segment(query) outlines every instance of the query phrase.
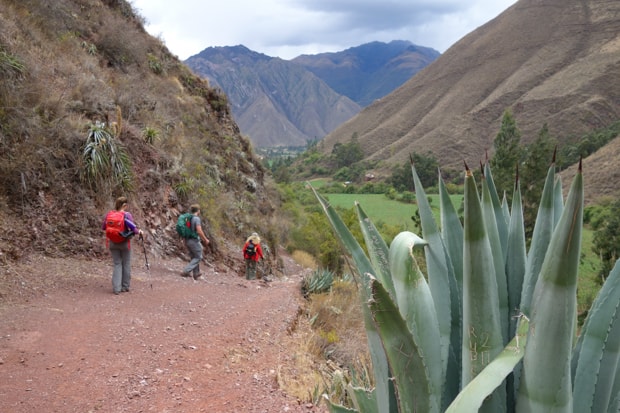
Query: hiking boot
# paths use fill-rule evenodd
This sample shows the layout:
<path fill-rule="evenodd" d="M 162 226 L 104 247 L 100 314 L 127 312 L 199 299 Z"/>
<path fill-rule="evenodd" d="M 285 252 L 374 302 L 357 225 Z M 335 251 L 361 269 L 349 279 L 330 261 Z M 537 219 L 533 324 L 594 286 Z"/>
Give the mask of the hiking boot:
<path fill-rule="evenodd" d="M 193 275 L 193 279 L 196 280 L 202 276 L 203 275 L 202 273 L 198 273 Z"/>
<path fill-rule="evenodd" d="M 121 290 L 121 292 L 128 292 L 130 291 L 129 288 L 125 287 L 124 286 Z"/>
<path fill-rule="evenodd" d="M 180 275 L 183 277 L 190 277 L 190 273 L 189 273 L 182 271 Z"/>

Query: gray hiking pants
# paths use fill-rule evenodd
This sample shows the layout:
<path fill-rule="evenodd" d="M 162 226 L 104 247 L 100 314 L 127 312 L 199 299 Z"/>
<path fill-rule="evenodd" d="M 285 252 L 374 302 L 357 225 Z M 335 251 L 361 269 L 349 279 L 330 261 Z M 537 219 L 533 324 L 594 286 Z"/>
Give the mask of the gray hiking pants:
<path fill-rule="evenodd" d="M 202 253 L 203 249 L 201 243 L 199 239 L 191 238 L 185 239 L 185 243 L 189 253 L 191 260 L 184 268 L 183 272 L 187 274 L 198 275 L 200 271 L 200 262 L 202 259 Z"/>
<path fill-rule="evenodd" d="M 109 248 L 113 261 L 113 270 L 112 281 L 113 291 L 117 293 L 121 291 L 121 289 L 129 289 L 131 280 L 131 253 L 129 247 L 129 242 L 127 241 L 120 243 L 115 243 L 109 240 Z"/>

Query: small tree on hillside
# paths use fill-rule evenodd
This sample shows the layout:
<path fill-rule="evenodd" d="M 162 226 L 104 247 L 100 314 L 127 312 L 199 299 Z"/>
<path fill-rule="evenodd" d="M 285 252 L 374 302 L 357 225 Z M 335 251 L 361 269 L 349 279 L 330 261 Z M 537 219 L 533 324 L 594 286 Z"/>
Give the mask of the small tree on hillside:
<path fill-rule="evenodd" d="M 535 141 L 526 147 L 524 161 L 520 169 L 520 180 L 523 184 L 523 201 L 526 236 L 529 240 L 533 231 L 533 224 L 535 221 L 539 203 L 539 195 L 543 190 L 546 174 L 553 157 L 554 151 L 557 145 L 557 141 L 551 137 L 546 122 L 541 129 Z"/>
<path fill-rule="evenodd" d="M 510 110 L 506 110 L 503 115 L 500 129 L 494 141 L 494 146 L 495 152 L 490 162 L 496 187 L 501 188 L 512 188 L 515 177 L 515 168 L 522 158 L 524 150 L 520 143 L 521 133 L 516 124 L 516 122 Z"/>
<path fill-rule="evenodd" d="M 598 225 L 595 229 L 593 240 L 593 251 L 598 254 L 602 262 L 600 273 L 602 282 L 609 273 L 620 254 L 620 197 L 613 202 L 605 212 L 603 217 L 598 220 Z"/>
<path fill-rule="evenodd" d="M 336 170 L 346 166 L 349 167 L 355 163 L 360 161 L 364 158 L 364 154 L 360 144 L 358 143 L 357 133 L 354 133 L 351 138 L 350 142 L 345 144 L 341 143 L 336 143 L 333 148 L 331 153 L 336 165 Z"/>

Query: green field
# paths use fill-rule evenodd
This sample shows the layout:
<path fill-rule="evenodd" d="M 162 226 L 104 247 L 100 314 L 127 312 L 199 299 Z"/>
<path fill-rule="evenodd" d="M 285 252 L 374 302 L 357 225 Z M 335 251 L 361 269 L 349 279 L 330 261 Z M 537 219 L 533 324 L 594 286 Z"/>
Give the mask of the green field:
<path fill-rule="evenodd" d="M 414 231 L 414 225 L 411 218 L 417 209 L 417 205 L 413 204 L 408 204 L 389 199 L 384 194 L 324 194 L 323 196 L 335 207 L 340 207 L 348 209 L 353 208 L 355 201 L 359 202 L 362 208 L 374 223 L 384 222 L 389 225 L 393 225 L 402 226 L 403 230 Z M 439 205 L 439 195 L 428 195 L 432 208 L 435 213 L 438 223 Z M 458 210 L 462 199 L 462 195 L 453 195 L 452 200 Z"/>

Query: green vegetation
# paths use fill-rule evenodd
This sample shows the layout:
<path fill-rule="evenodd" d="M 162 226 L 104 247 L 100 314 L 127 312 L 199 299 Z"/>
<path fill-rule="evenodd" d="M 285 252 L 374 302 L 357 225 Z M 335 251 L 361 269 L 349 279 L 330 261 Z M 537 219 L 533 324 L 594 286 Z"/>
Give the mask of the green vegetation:
<path fill-rule="evenodd" d="M 581 137 L 576 139 L 574 143 L 565 145 L 559 150 L 558 162 L 558 166 L 563 169 L 578 162 L 580 158 L 584 158 L 593 153 L 598 149 L 602 147 L 620 134 L 620 120 L 617 120 L 607 127 L 590 132 Z"/>
<path fill-rule="evenodd" d="M 599 274 L 601 281 L 604 281 L 607 275 L 620 255 L 620 198 L 612 202 L 608 201 L 604 205 L 593 208 L 590 212 L 588 218 L 595 231 L 593 239 L 593 244 L 592 251 L 600 257 L 601 263 L 601 268 Z"/>
<path fill-rule="evenodd" d="M 124 190 L 131 190 L 132 184 L 131 162 L 126 151 L 117 141 L 112 130 L 107 125 L 97 122 L 89 125 L 88 133 L 83 152 L 85 167 L 82 175 L 85 182 L 95 191 L 104 191 L 107 187 L 118 188 Z"/>
<path fill-rule="evenodd" d="M 507 411 L 525 412 L 572 411 L 616 411 L 617 401 L 612 390 L 616 376 L 616 368 L 608 369 L 605 360 L 616 360 L 615 344 L 620 336 L 614 326 L 615 310 L 620 297 L 620 265 L 616 265 L 589 313 L 576 345 L 573 346 L 576 325 L 578 264 L 580 255 L 583 206 L 583 179 L 580 171 L 575 177 L 565 205 L 557 209 L 554 165 L 549 169 L 530 248 L 526 254 L 524 229 L 519 185 L 515 189 L 511 215 L 505 215 L 487 165 L 479 194 L 471 171 L 466 177 L 464 192 L 464 219 L 462 228 L 453 206 L 449 201 L 442 202 L 441 222 L 452 223 L 440 229 L 413 168 L 424 239 L 410 232 L 399 233 L 388 248 L 362 208 L 357 206 L 358 221 L 363 233 L 368 255 L 327 200 L 314 191 L 339 239 L 355 264 L 360 287 L 361 305 L 373 367 L 374 389 L 349 385 L 346 392 L 353 402 L 347 407 L 330 404 L 331 411 L 388 412 L 422 412 Z M 425 251 L 428 274 L 423 276 L 413 252 L 418 247 Z M 521 316 L 515 320 L 511 311 L 520 308 Z M 461 228 L 463 237 L 457 236 L 456 228 Z"/>
<path fill-rule="evenodd" d="M 302 284 L 302 292 L 306 297 L 311 294 L 317 294 L 329 291 L 334 281 L 334 273 L 327 269 L 323 269 L 319 268 L 304 277 Z"/>

